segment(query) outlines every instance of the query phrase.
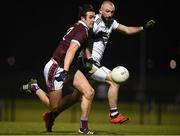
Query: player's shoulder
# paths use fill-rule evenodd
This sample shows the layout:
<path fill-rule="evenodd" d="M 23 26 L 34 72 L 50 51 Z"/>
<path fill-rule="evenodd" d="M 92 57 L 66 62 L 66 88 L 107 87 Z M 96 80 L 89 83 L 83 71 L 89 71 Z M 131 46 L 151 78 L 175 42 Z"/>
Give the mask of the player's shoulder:
<path fill-rule="evenodd" d="M 75 23 L 74 27 L 78 30 L 84 31 L 88 30 L 88 29 L 87 25 L 83 22 L 81 21 L 77 21 L 79 22 Z"/>
<path fill-rule="evenodd" d="M 78 22 L 74 24 L 74 30 L 71 32 L 75 34 L 73 35 L 78 35 L 82 37 L 87 37 L 88 35 L 88 29 L 86 24 L 82 21 L 78 21 Z"/>
<path fill-rule="evenodd" d="M 118 23 L 118 21 L 116 19 L 112 18 L 113 22 L 114 23 Z"/>
<path fill-rule="evenodd" d="M 82 21 L 79 21 L 75 23 L 72 25 L 72 31 L 70 31 L 71 34 L 76 35 L 87 35 L 88 29 L 85 24 L 84 25 Z"/>
<path fill-rule="evenodd" d="M 74 28 L 77 29 L 84 29 L 84 27 L 81 23 L 77 22 L 74 24 Z"/>

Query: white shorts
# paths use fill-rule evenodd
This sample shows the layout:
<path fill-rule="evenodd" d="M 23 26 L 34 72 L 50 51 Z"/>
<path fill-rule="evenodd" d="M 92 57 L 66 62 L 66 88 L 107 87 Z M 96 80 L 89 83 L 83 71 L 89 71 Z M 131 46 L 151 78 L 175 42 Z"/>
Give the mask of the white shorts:
<path fill-rule="evenodd" d="M 44 68 L 44 75 L 47 87 L 48 87 L 48 91 L 57 90 L 61 90 L 63 87 L 63 81 L 59 81 L 59 82 L 55 80 L 55 77 L 58 77 L 60 72 L 64 71 L 63 70 L 63 68 L 59 67 L 59 65 L 57 63 L 53 62 L 52 58 L 49 62 L 47 62 Z"/>
<path fill-rule="evenodd" d="M 95 69 L 92 75 L 91 74 L 91 78 L 92 78 L 97 81 L 102 81 L 103 83 L 106 79 L 108 75 L 108 74 L 112 71 L 107 68 L 103 66 L 99 67 L 98 67 L 93 64 L 93 68 L 91 69 Z"/>

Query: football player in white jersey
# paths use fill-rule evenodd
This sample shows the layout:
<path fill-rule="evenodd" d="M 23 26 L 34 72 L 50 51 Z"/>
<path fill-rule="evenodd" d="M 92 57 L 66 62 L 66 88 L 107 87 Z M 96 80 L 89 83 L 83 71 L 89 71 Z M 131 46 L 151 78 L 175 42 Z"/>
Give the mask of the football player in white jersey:
<path fill-rule="evenodd" d="M 111 70 L 105 67 L 100 64 L 103 57 L 104 51 L 105 49 L 111 34 L 113 30 L 115 30 L 122 33 L 130 35 L 131 34 L 139 33 L 145 29 L 151 28 L 155 23 L 154 19 L 149 21 L 143 26 L 126 26 L 117 22 L 113 17 L 114 11 L 115 13 L 115 8 L 114 4 L 110 1 L 106 0 L 102 4 L 99 10 L 99 14 L 96 14 L 95 21 L 92 34 L 92 45 L 91 50 L 90 52 L 86 51 L 86 57 L 88 58 L 84 63 L 87 68 L 90 75 L 94 80 L 99 81 L 107 82 L 110 86 L 109 87 L 108 94 L 108 98 L 110 110 L 109 121 L 112 123 L 122 123 L 127 121 L 129 119 L 124 116 L 118 112 L 118 97 L 119 87 L 120 85 L 114 82 L 111 77 Z"/>

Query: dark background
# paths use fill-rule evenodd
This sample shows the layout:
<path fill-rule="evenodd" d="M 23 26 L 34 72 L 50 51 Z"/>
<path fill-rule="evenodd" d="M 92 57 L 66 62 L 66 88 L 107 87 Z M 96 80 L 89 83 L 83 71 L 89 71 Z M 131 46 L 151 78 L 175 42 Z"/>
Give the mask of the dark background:
<path fill-rule="evenodd" d="M 180 66 L 179 61 L 180 57 L 179 18 L 179 8 L 177 2 L 171 1 L 156 0 L 147 1 L 118 0 L 113 1 L 116 7 L 116 11 L 114 17 L 117 21 L 125 25 L 130 25 L 134 26 L 143 25 L 152 18 L 157 22 L 153 29 L 146 31 L 146 34 L 144 63 L 140 63 L 141 43 L 142 39 L 140 34 L 132 36 L 127 36 L 114 32 L 106 49 L 102 64 L 111 69 L 118 65 L 123 65 L 127 67 L 130 72 L 130 77 L 126 84 L 122 86 L 122 89 L 120 99 L 125 100 L 135 100 L 139 98 L 139 92 L 145 92 L 146 97 L 171 102 L 178 101 L 179 97 L 177 98 L 180 92 Z M 77 21 L 78 7 L 85 3 L 91 3 L 94 7 L 97 13 L 102 2 L 102 0 L 67 0 L 65 1 L 38 1 L 18 1 L 10 3 L 6 3 L 3 8 L 2 23 L 2 33 L 3 37 L 1 46 L 0 47 L 0 65 L 1 97 L 15 96 L 19 98 L 18 89 L 20 85 L 27 82 L 30 77 L 35 77 L 40 81 L 40 85 L 45 88 L 43 77 L 43 67 L 50 58 L 53 51 L 56 47 L 59 41 L 66 31 L 69 26 Z M 177 64 L 176 68 L 173 70 L 168 66 L 171 59 L 175 60 Z M 143 64 L 145 72 L 143 73 L 141 67 Z M 143 83 L 141 81 L 143 76 Z"/>

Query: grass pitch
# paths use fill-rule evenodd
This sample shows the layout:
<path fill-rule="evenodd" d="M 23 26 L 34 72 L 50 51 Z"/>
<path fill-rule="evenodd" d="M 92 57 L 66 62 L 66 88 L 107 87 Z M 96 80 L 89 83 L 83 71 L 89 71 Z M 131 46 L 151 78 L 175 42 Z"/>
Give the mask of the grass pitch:
<path fill-rule="evenodd" d="M 162 117 L 161 115 L 162 124 L 159 126 L 157 122 L 158 118 L 156 108 L 150 113 L 146 111 L 146 106 L 145 109 L 143 119 L 143 124 L 140 124 L 140 120 L 141 116 L 139 109 L 140 109 L 138 104 L 128 103 L 125 104 L 121 103 L 120 105 L 120 109 L 122 113 L 130 118 L 130 120 L 128 123 L 120 124 L 110 124 L 108 121 L 108 104 L 105 102 L 94 102 L 90 115 L 89 122 L 89 128 L 96 131 L 96 135 L 180 135 L 180 119 L 179 112 L 171 112 L 175 109 L 169 105 L 170 111 L 166 108 L 162 106 Z M 79 127 L 80 109 L 80 105 L 76 104 L 64 112 L 59 115 L 53 127 L 53 132 L 49 133 L 45 131 L 44 124 L 42 120 L 42 113 L 48 110 L 38 101 L 34 100 L 17 100 L 15 106 L 15 121 L 6 121 L 4 120 L 0 122 L 0 135 L 78 135 L 77 131 L 78 131 Z"/>
<path fill-rule="evenodd" d="M 79 123 L 68 123 L 70 122 L 64 123 L 58 123 L 60 122 L 55 123 L 54 127 L 53 132 L 45 132 L 44 125 L 42 122 L 1 122 L 0 125 L 0 135 L 78 135 L 77 131 L 79 127 Z M 89 124 L 91 128 L 91 129 L 95 130 L 97 135 L 176 135 L 180 134 L 179 126 L 165 125 L 158 126 L 156 125 L 141 125 L 123 124 L 119 125 L 96 123 L 91 123 Z"/>

